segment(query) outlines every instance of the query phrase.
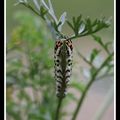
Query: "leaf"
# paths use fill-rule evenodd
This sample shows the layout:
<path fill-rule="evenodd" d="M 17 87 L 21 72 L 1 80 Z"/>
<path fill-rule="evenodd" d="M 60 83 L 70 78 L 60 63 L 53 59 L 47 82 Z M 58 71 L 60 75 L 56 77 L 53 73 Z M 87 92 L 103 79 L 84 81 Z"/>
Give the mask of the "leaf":
<path fill-rule="evenodd" d="M 88 29 L 88 32 L 91 33 L 92 33 L 92 23 L 89 17 L 86 19 L 86 25 Z"/>
<path fill-rule="evenodd" d="M 61 32 L 63 24 L 64 24 L 66 20 L 66 16 L 67 14 L 65 11 L 61 16 L 59 20 L 60 23 L 61 21 L 61 25 L 59 25 L 58 30 Z"/>
<path fill-rule="evenodd" d="M 74 28 L 72 24 L 68 21 L 67 22 L 67 23 L 72 29 L 74 32 Z"/>
<path fill-rule="evenodd" d="M 108 45 L 112 43 L 112 41 L 106 42 L 108 43 L 103 43 L 102 39 L 99 37 L 95 35 L 92 35 L 92 36 L 96 42 L 98 42 L 109 55 L 110 53 L 108 47 Z"/>
<path fill-rule="evenodd" d="M 111 25 L 112 16 L 108 18 L 109 19 L 105 21 L 105 24 L 109 26 Z"/>
<path fill-rule="evenodd" d="M 101 46 L 105 47 L 103 42 L 102 42 L 101 38 L 95 35 L 92 35 L 92 36 L 96 42 L 98 42 Z"/>
<path fill-rule="evenodd" d="M 85 28 L 85 24 L 83 22 L 80 26 L 78 33 L 79 33 L 79 34 L 84 32 Z"/>
<path fill-rule="evenodd" d="M 87 24 L 90 26 L 91 26 L 91 21 L 89 17 L 86 19 Z"/>
<path fill-rule="evenodd" d="M 45 2 L 43 1 L 45 0 L 41 0 L 42 3 L 47 10 L 49 10 L 49 8 Z"/>
<path fill-rule="evenodd" d="M 48 0 L 50 11 L 51 13 L 55 15 L 53 8 L 51 1 L 52 0 Z"/>
<path fill-rule="evenodd" d="M 99 54 L 100 50 L 99 50 L 95 48 L 92 50 L 92 52 L 90 56 L 90 62 L 92 63 L 96 56 Z"/>
<path fill-rule="evenodd" d="M 81 20 L 82 16 L 83 15 L 78 16 L 77 19 L 76 24 L 79 24 Z"/>
<path fill-rule="evenodd" d="M 40 14 L 41 16 L 45 21 L 45 17 L 43 17 L 47 14 L 48 10 L 46 10 L 41 4 L 40 9 Z M 47 16 L 46 19 L 46 23 L 48 24 L 47 20 Z"/>
<path fill-rule="evenodd" d="M 75 34 L 75 36 L 78 36 L 78 34 L 82 33 L 85 30 L 85 26 L 84 26 L 85 25 L 81 19 L 82 18 L 82 15 L 78 16 L 77 18 L 74 17 L 72 18 L 72 23 L 69 22 L 68 20 L 67 23 L 71 27 Z M 72 25 L 73 24 L 73 25 Z M 84 25 L 83 24 L 84 24 Z"/>
<path fill-rule="evenodd" d="M 38 0 L 33 0 L 34 3 L 37 9 L 40 11 L 40 6 L 38 2 Z"/>
<path fill-rule="evenodd" d="M 56 39 L 57 35 L 56 37 L 57 30 L 56 32 L 52 22 L 48 19 L 46 19 L 46 21 L 47 25 L 51 32 L 53 38 Z"/>
<path fill-rule="evenodd" d="M 98 21 L 96 18 L 92 24 L 92 27 L 96 25 Z"/>
<path fill-rule="evenodd" d="M 42 3 L 48 11 L 52 18 L 53 18 L 56 23 L 58 23 L 58 21 L 54 13 L 54 11 L 50 0 L 48 1 L 49 2 L 49 7 L 47 6 L 47 4 L 44 2 L 44 0 L 42 0 Z M 50 8 L 49 8 L 50 7 Z"/>
<path fill-rule="evenodd" d="M 76 20 L 74 16 L 73 19 L 72 17 L 74 28 L 76 25 Z"/>

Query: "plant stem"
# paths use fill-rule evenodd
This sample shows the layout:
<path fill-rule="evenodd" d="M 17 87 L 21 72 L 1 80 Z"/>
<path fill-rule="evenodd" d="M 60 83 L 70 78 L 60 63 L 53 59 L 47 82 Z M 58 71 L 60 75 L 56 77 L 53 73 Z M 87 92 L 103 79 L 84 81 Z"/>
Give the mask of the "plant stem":
<path fill-rule="evenodd" d="M 87 93 L 90 87 L 94 81 L 95 79 L 95 77 L 93 77 L 87 85 L 81 96 L 76 109 L 73 115 L 72 120 L 75 120 L 80 109 L 82 105 L 83 101 L 84 100 Z"/>
<path fill-rule="evenodd" d="M 58 100 L 58 105 L 56 110 L 55 119 L 55 120 L 59 120 L 59 115 L 62 102 L 63 98 L 58 98 L 59 102 Z"/>
<path fill-rule="evenodd" d="M 93 75 L 91 79 L 86 86 L 86 87 L 81 96 L 77 106 L 73 115 L 72 120 L 75 120 L 80 109 L 84 100 L 87 93 L 89 89 L 93 83 L 96 79 L 97 74 L 98 74 L 103 67 L 108 63 L 106 62 L 110 62 L 109 61 L 113 55 L 113 53 L 111 53 L 102 64 L 96 71 Z"/>
<path fill-rule="evenodd" d="M 76 36 L 77 35 L 72 36 L 66 40 L 71 39 L 72 40 L 73 39 L 86 36 L 93 34 L 101 30 L 102 29 L 104 28 L 102 28 L 97 30 L 96 30 L 91 33 L 88 33 L 80 34 Z"/>
<path fill-rule="evenodd" d="M 88 60 L 77 50 L 76 49 L 78 56 L 79 54 L 79 58 L 80 56 L 83 60 L 84 61 L 93 68 L 95 69 L 94 65 Z"/>

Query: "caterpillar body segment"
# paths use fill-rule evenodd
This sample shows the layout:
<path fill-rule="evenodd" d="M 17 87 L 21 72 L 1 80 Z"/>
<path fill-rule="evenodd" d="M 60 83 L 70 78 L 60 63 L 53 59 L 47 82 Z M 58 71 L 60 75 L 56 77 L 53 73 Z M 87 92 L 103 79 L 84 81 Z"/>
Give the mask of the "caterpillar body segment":
<path fill-rule="evenodd" d="M 65 96 L 67 93 L 67 87 L 69 83 L 72 69 L 72 65 L 73 51 L 72 41 L 70 40 L 58 40 L 58 42 L 57 40 L 55 44 L 54 55 L 55 71 L 56 88 L 56 95 L 59 97 L 65 97 Z"/>

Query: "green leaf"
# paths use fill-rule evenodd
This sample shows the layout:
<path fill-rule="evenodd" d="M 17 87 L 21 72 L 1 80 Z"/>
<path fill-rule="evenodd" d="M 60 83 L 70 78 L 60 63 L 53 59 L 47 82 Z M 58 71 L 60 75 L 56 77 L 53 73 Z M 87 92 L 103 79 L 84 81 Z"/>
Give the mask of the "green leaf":
<path fill-rule="evenodd" d="M 95 58 L 100 52 L 102 50 L 99 50 L 95 48 L 92 50 L 92 52 L 90 56 L 90 62 L 92 63 Z"/>
<path fill-rule="evenodd" d="M 72 29 L 74 32 L 74 28 L 72 24 L 68 21 L 67 22 L 67 23 Z"/>
<path fill-rule="evenodd" d="M 100 44 L 107 53 L 110 54 L 108 47 L 108 45 L 112 43 L 112 41 L 108 41 L 107 43 L 103 43 L 102 39 L 99 37 L 95 35 L 92 35 L 92 36 L 96 42 Z"/>
<path fill-rule="evenodd" d="M 77 19 L 77 22 L 75 23 L 80 23 L 82 16 L 83 15 L 79 15 Z"/>
<path fill-rule="evenodd" d="M 96 42 L 98 42 L 101 46 L 105 47 L 103 42 L 102 42 L 101 38 L 95 35 L 92 35 L 92 36 Z"/>
<path fill-rule="evenodd" d="M 98 21 L 99 20 L 95 19 L 92 24 L 92 27 L 96 25 Z"/>
<path fill-rule="evenodd" d="M 46 9 L 42 6 L 40 8 L 40 13 L 41 17 L 45 20 L 45 17 L 44 17 L 48 12 L 48 10 L 44 10 Z"/>
<path fill-rule="evenodd" d="M 74 27 L 76 26 L 76 18 L 74 17 L 72 18 Z"/>
<path fill-rule="evenodd" d="M 40 10 L 40 6 L 37 0 L 33 0 L 34 3 L 36 8 L 39 10 Z"/>

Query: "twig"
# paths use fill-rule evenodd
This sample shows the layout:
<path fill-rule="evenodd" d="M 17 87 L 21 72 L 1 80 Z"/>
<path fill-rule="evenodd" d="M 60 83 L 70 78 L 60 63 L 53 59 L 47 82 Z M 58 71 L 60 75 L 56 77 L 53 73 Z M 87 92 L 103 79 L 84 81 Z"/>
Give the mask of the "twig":
<path fill-rule="evenodd" d="M 72 36 L 66 40 L 71 39 L 72 40 L 73 39 L 86 36 L 90 35 L 99 31 L 100 31 L 100 29 L 98 30 L 91 32 L 93 33 L 88 33 L 80 34 L 76 36 L 77 35 Z M 102 29 L 102 28 L 101 27 L 101 29 Z"/>
<path fill-rule="evenodd" d="M 96 71 L 93 75 L 91 79 L 86 86 L 86 87 L 81 96 L 77 106 L 73 115 L 72 120 L 75 120 L 80 109 L 84 100 L 87 93 L 89 89 L 93 83 L 96 79 L 97 74 L 101 71 L 101 70 L 107 63 L 111 58 L 113 55 L 113 53 L 111 53 L 102 64 Z"/>
<path fill-rule="evenodd" d="M 55 120 L 59 120 L 59 115 L 62 102 L 63 98 L 58 98 L 59 102 L 58 100 L 58 105 L 56 110 L 55 119 Z"/>
<path fill-rule="evenodd" d="M 96 69 L 91 62 L 86 59 L 78 50 L 76 50 L 79 56 L 89 65 L 93 68 Z"/>

